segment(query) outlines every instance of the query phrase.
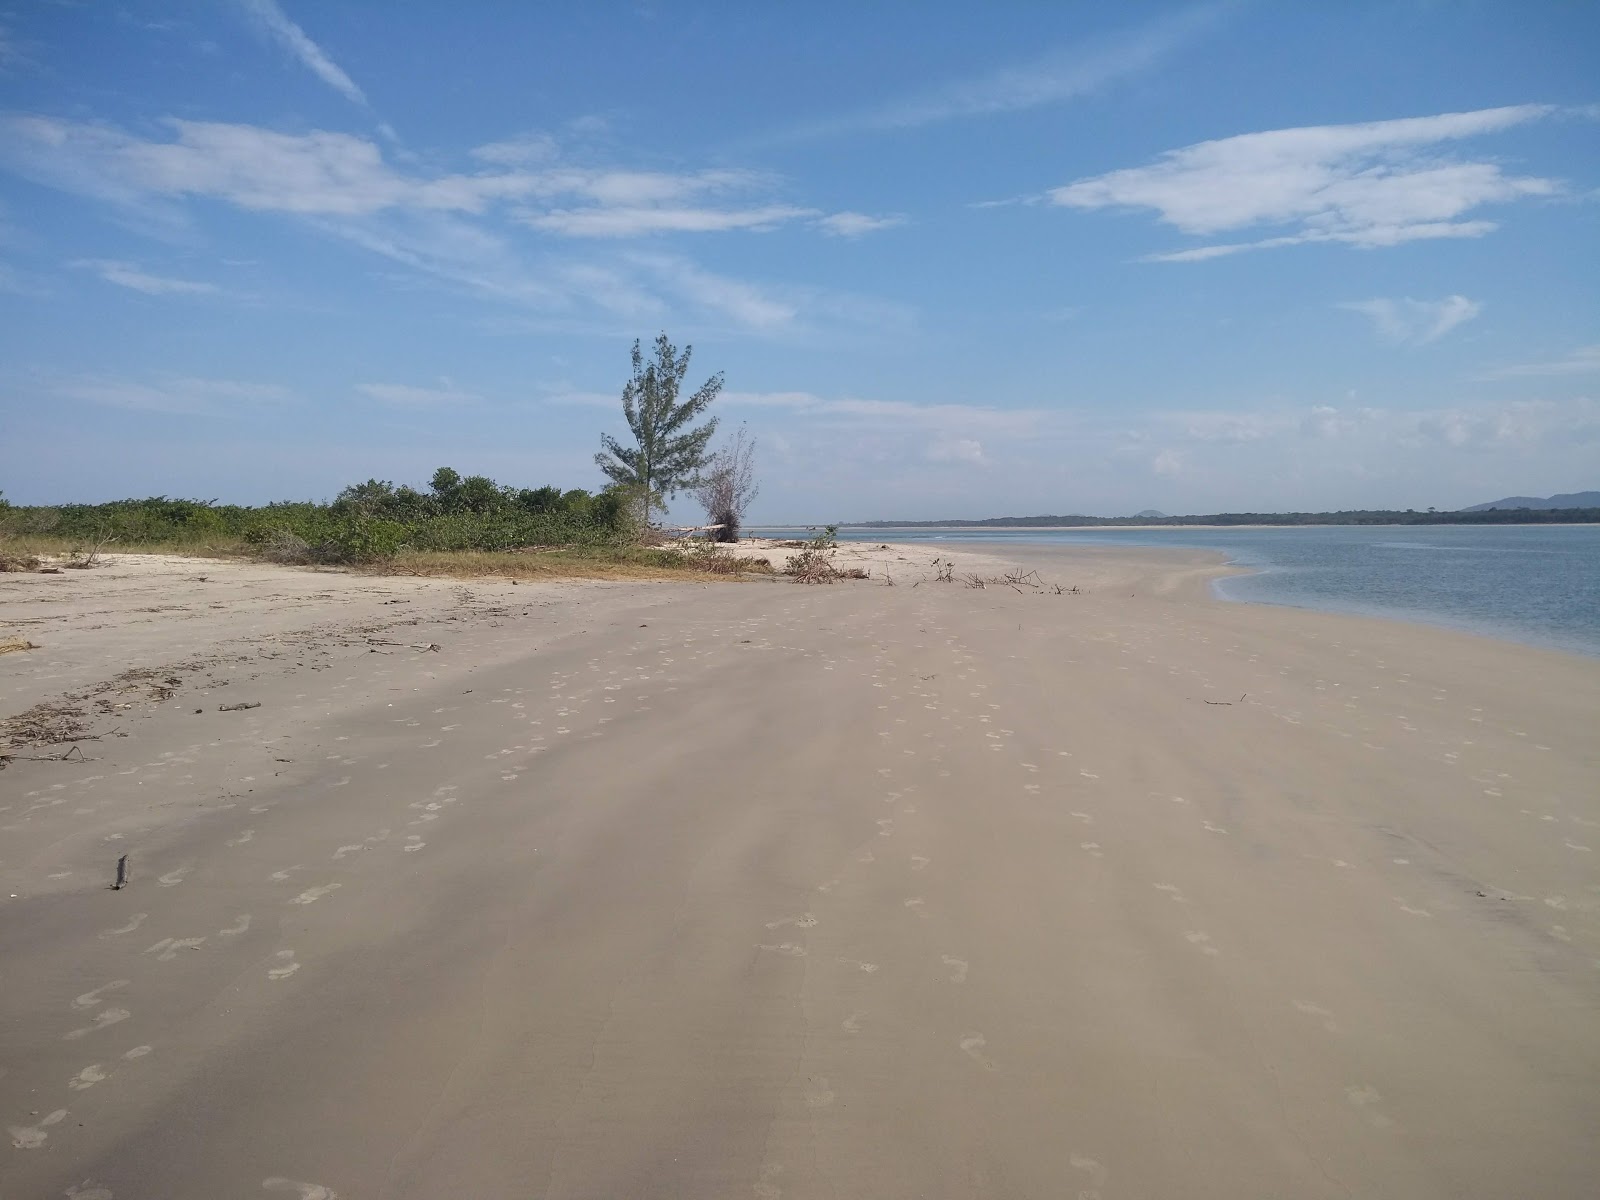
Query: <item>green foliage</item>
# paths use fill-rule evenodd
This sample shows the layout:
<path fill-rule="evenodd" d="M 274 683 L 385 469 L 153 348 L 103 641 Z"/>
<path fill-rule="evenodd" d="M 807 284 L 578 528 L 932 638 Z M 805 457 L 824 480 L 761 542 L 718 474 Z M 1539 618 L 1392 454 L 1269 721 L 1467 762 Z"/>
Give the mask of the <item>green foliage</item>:
<path fill-rule="evenodd" d="M 613 487 L 595 495 L 581 489 L 505 487 L 483 476 L 462 477 L 450 468 L 440 468 L 426 491 L 373 479 L 344 488 L 331 503 L 286 502 L 250 507 L 160 496 L 100 504 L 51 507 L 7 506 L 0 509 L 0 532 L 78 540 L 93 545 L 110 539 L 122 546 L 161 544 L 225 549 L 242 545 L 285 561 L 356 563 L 381 561 L 404 551 L 502 551 L 531 546 L 588 547 L 625 544 L 634 539 L 627 490 Z"/>
<path fill-rule="evenodd" d="M 703 413 L 722 390 L 722 374 L 712 375 L 689 399 L 679 402 L 678 395 L 689 366 L 692 347 L 685 347 L 680 356 L 663 332 L 655 342 L 655 359 L 647 364 L 637 340 L 632 350 L 633 375 L 622 392 L 623 414 L 636 443 L 628 447 L 607 433 L 602 435 L 603 450 L 594 457 L 597 465 L 615 485 L 639 489 L 650 506 L 665 508 L 664 499 L 693 484 L 707 457 L 707 447 L 718 423 L 714 416 L 698 427 L 690 424 Z"/>

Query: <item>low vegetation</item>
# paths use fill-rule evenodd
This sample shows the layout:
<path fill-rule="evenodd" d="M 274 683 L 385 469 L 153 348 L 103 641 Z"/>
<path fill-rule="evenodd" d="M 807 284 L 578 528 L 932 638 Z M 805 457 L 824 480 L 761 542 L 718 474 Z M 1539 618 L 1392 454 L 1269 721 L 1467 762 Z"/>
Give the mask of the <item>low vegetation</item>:
<path fill-rule="evenodd" d="M 598 493 L 553 487 L 515 488 L 441 467 L 424 490 L 374 479 L 347 487 L 332 502 L 288 502 L 248 506 L 161 497 L 88 505 L 10 506 L 0 497 L 0 570 L 40 570 L 40 555 L 57 556 L 60 567 L 93 566 L 107 550 L 145 551 L 246 558 L 290 564 L 366 567 L 414 574 L 497 575 L 516 577 L 671 578 L 690 572 L 725 575 L 770 570 L 770 566 L 721 554 L 648 546 L 648 532 L 637 519 L 640 508 L 627 487 L 613 486 Z"/>

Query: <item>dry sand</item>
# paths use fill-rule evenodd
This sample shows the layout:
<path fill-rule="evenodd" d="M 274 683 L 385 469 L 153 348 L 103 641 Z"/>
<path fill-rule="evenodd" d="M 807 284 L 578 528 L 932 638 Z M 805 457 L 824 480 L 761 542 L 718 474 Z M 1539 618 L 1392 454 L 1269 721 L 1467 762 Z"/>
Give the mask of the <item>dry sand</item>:
<path fill-rule="evenodd" d="M 93 733 L 81 762 L 14 758 L 0 774 L 0 1153 L 0 1197 L 141 1200 L 368 1197 L 1590 1197 L 1600 1191 L 1600 663 L 1447 632 L 1207 599 L 1205 555 L 1008 547 L 1005 554 L 1080 595 L 930 582 L 932 549 L 881 552 L 897 584 L 453 584 L 151 558 L 57 576 L 0 577 L 0 631 L 41 647 L 0 656 L 0 716 L 70 692 Z M 128 888 L 108 889 L 120 853 L 133 868 Z"/>

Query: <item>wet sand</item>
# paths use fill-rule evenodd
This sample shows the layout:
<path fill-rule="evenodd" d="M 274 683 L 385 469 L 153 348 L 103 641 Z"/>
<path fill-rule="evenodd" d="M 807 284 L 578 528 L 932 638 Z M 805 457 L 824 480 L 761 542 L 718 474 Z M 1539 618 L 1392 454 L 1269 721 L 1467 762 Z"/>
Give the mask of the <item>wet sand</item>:
<path fill-rule="evenodd" d="M 0 716 L 72 692 L 91 733 L 81 761 L 33 761 L 62 747 L 18 750 L 0 780 L 0 1198 L 424 1197 L 1592 1197 L 1600 1182 L 1600 662 L 1421 627 L 1210 600 L 1214 558 L 1186 552 L 1006 547 L 1004 563 L 955 549 L 959 569 L 992 576 L 1013 562 L 1080 593 L 934 582 L 931 546 L 884 552 L 894 584 L 457 584 L 150 558 L 62 576 L 0 576 L 0 628 L 40 647 L 0 657 Z M 132 882 L 107 888 L 125 852 Z"/>

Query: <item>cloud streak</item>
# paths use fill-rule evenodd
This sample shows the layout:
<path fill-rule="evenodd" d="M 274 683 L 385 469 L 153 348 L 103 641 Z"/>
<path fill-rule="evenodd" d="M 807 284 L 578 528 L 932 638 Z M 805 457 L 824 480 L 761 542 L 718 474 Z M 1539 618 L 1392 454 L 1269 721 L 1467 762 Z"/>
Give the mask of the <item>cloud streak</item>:
<path fill-rule="evenodd" d="M 1600 344 L 1577 348 L 1564 357 L 1538 362 L 1508 365 L 1485 372 L 1480 378 L 1491 379 L 1534 377 L 1556 377 L 1600 372 Z"/>
<path fill-rule="evenodd" d="M 438 387 L 423 387 L 410 385 L 377 383 L 363 383 L 355 385 L 355 390 L 371 399 L 396 407 L 426 409 L 450 407 L 479 402 L 480 396 L 456 387 L 449 379 L 442 379 Z"/>
<path fill-rule="evenodd" d="M 57 383 L 51 390 L 57 397 L 104 406 L 158 414 L 188 416 L 214 416 L 237 415 L 258 409 L 265 404 L 281 404 L 294 398 L 287 389 L 277 385 L 198 377 L 166 377 L 150 383 L 120 378 L 87 377 Z"/>
<path fill-rule="evenodd" d="M 1248 241 L 1213 244 L 1149 256 L 1150 261 L 1193 262 L 1254 250 L 1320 242 L 1336 242 L 1369 249 L 1425 239 L 1481 237 L 1497 228 L 1495 222 L 1467 215 L 1482 206 L 1557 194 L 1562 186 L 1554 179 L 1506 174 L 1496 161 L 1449 159 L 1438 149 L 1446 144 L 1501 132 L 1554 115 L 1554 106 L 1533 104 L 1348 125 L 1289 128 L 1207 141 L 1165 153 L 1151 164 L 1086 178 L 1048 192 L 1045 199 L 1053 205 L 1081 210 L 1153 210 L 1161 221 L 1189 234 L 1204 236 L 1270 226 L 1289 227 L 1287 232 Z"/>
<path fill-rule="evenodd" d="M 156 275 L 144 271 L 133 264 L 118 260 L 84 259 L 69 263 L 73 268 L 90 270 L 108 283 L 154 296 L 175 295 L 218 295 L 223 290 L 215 284 Z"/>
<path fill-rule="evenodd" d="M 369 106 L 365 94 L 341 68 L 293 21 L 286 14 L 275 0 L 236 0 L 258 32 L 284 49 L 326 84 L 354 103 L 364 108 Z"/>
<path fill-rule="evenodd" d="M 1394 344 L 1425 344 L 1438 340 L 1462 324 L 1479 316 L 1483 305 L 1460 295 L 1453 295 L 1437 301 L 1379 298 L 1341 303 L 1336 307 L 1368 316 L 1380 337 Z"/>
<path fill-rule="evenodd" d="M 1230 5 L 1210 4 L 1192 7 L 1116 34 L 1060 48 L 1032 60 L 960 80 L 849 115 L 800 126 L 773 140 L 797 141 L 849 134 L 894 132 L 949 121 L 1023 111 L 1092 94 L 1124 78 L 1149 70 L 1211 28 Z"/>

